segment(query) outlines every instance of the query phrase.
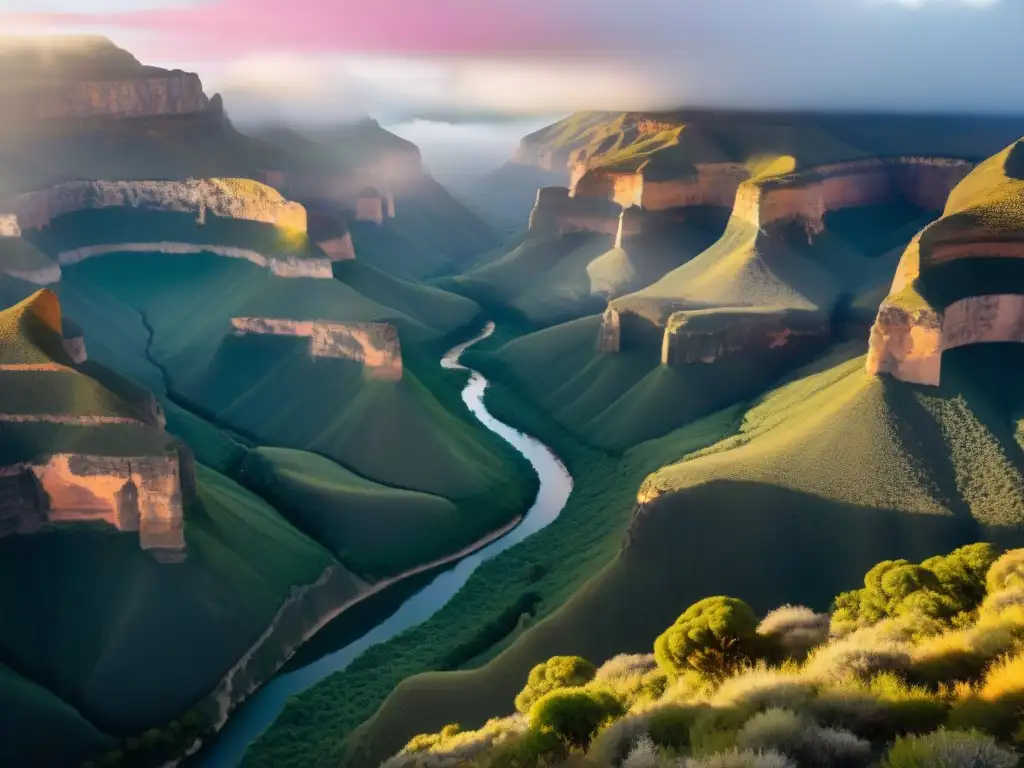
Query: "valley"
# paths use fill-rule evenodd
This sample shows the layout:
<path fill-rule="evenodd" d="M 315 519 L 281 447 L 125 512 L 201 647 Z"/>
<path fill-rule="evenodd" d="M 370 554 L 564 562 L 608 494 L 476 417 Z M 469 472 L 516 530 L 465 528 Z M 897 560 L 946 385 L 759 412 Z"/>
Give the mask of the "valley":
<path fill-rule="evenodd" d="M 372 118 L 234 123 L 232 99 L 206 91 L 198 74 L 145 64 L 106 38 L 0 40 L 7 119 L 0 127 L 0 576 L 0 752 L 0 766 L 456 768 L 726 768 L 909 767 L 892 757 L 951 732 L 999 756 L 1024 744 L 1023 682 L 995 682 L 1024 652 L 1018 561 L 1024 548 L 1024 405 L 1013 382 L 1023 368 L 1024 118 L 1001 112 L 814 111 L 695 108 L 574 112 L 525 137 L 502 168 L 481 170 L 458 196 L 434 180 L 422 150 Z M 792 696 L 726 696 L 750 678 L 782 685 Z M 761 720 L 792 728 L 804 735 L 788 743 Z"/>

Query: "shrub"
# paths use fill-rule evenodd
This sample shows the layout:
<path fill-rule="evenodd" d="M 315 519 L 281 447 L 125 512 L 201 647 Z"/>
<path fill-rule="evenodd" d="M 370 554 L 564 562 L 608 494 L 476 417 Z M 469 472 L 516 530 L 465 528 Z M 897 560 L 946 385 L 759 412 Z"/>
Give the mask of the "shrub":
<path fill-rule="evenodd" d="M 911 665 L 910 646 L 904 643 L 881 640 L 872 628 L 864 628 L 812 651 L 805 667 L 806 674 L 813 679 L 825 682 L 841 682 L 845 680 L 866 680 L 881 672 L 888 671 L 906 671 Z"/>
<path fill-rule="evenodd" d="M 947 721 L 949 727 L 956 730 L 971 730 L 980 731 L 997 738 L 1008 739 L 1013 736 L 1019 725 L 1020 715 L 1015 708 L 1006 706 L 997 702 L 986 701 L 975 696 L 969 696 L 954 703 L 950 711 Z"/>
<path fill-rule="evenodd" d="M 629 753 L 622 764 L 622 768 L 657 768 L 661 763 L 661 758 L 657 749 L 653 741 L 647 736 L 642 736 L 637 739 Z"/>
<path fill-rule="evenodd" d="M 735 750 L 720 753 L 697 759 L 688 759 L 682 764 L 682 768 L 796 768 L 796 764 L 790 759 L 776 752 L 763 752 L 743 751 Z"/>
<path fill-rule="evenodd" d="M 594 679 L 600 681 L 607 681 L 638 674 L 646 674 L 657 669 L 657 663 L 653 654 L 620 654 L 606 661 L 597 671 Z"/>
<path fill-rule="evenodd" d="M 670 676 L 675 677 L 688 670 L 694 670 L 709 679 L 719 679 L 727 675 L 755 653 L 757 620 L 751 608 L 743 600 L 727 597 L 712 597 L 695 603 L 682 614 L 672 626 L 656 639 L 655 654 L 658 665 Z"/>
<path fill-rule="evenodd" d="M 607 766 L 617 765 L 626 758 L 634 744 L 642 737 L 648 736 L 648 718 L 647 713 L 640 713 L 626 716 L 612 722 L 602 729 L 593 740 L 587 755 L 596 765 Z"/>
<path fill-rule="evenodd" d="M 786 605 L 772 611 L 766 615 L 757 628 L 757 633 L 768 640 L 784 657 L 795 658 L 803 658 L 814 647 L 823 643 L 828 639 L 830 627 L 830 615 L 817 613 L 807 607 Z"/>
<path fill-rule="evenodd" d="M 593 664 L 578 656 L 557 656 L 532 668 L 529 674 L 526 686 L 516 697 L 515 706 L 518 711 L 524 713 L 529 712 L 535 702 L 548 693 L 556 689 L 583 686 L 594 678 L 597 671 Z"/>
<path fill-rule="evenodd" d="M 979 694 L 981 699 L 986 701 L 1020 705 L 1024 704 L 1024 654 L 1017 654 L 1006 658 L 990 667 L 986 674 Z"/>
<path fill-rule="evenodd" d="M 898 738 L 888 752 L 883 763 L 884 768 L 1012 768 L 1018 764 L 1018 758 L 1012 751 L 1002 748 L 990 737 L 974 731 L 969 732 L 940 730 L 923 736 L 907 736 Z"/>
<path fill-rule="evenodd" d="M 738 733 L 736 743 L 739 748 L 750 750 L 773 750 L 793 758 L 804 768 L 856 768 L 867 764 L 871 756 L 871 744 L 847 731 L 833 728 L 822 728 L 806 718 L 786 709 L 770 709 L 751 718 Z"/>
<path fill-rule="evenodd" d="M 597 730 L 611 718 L 621 716 L 624 711 L 620 702 L 611 692 L 598 689 L 565 688 L 552 691 L 537 701 L 530 710 L 530 724 L 532 728 L 553 732 L 569 747 L 586 748 Z"/>
<path fill-rule="evenodd" d="M 806 678 L 795 671 L 769 667 L 762 663 L 742 670 L 724 681 L 710 699 L 715 706 L 739 705 L 755 710 L 773 707 L 779 707 L 800 710 L 815 696 L 817 686 L 814 681 Z"/>
<path fill-rule="evenodd" d="M 691 728 L 699 715 L 704 711 L 704 707 L 698 706 L 688 707 L 670 704 L 653 708 L 647 712 L 648 734 L 653 743 L 659 747 L 675 750 L 681 750 L 689 745 Z"/>
<path fill-rule="evenodd" d="M 498 744 L 487 754 L 483 765 L 487 768 L 532 768 L 545 765 L 557 765 L 568 756 L 565 745 L 555 732 L 529 729 Z"/>
<path fill-rule="evenodd" d="M 986 592 L 986 575 L 999 555 L 991 543 L 980 542 L 961 547 L 944 556 L 937 556 L 924 561 L 920 564 L 935 574 L 945 592 L 953 597 L 961 611 L 970 611 L 975 609 L 984 597 Z"/>
<path fill-rule="evenodd" d="M 758 751 L 773 749 L 783 754 L 793 757 L 799 756 L 804 739 L 804 735 L 812 724 L 805 718 L 788 709 L 772 708 L 755 715 L 739 730 L 736 739 L 736 745 L 739 749 Z"/>
<path fill-rule="evenodd" d="M 986 586 L 989 594 L 1016 587 L 1024 587 L 1024 549 L 1014 549 L 1006 552 L 993 562 L 986 575 Z"/>
<path fill-rule="evenodd" d="M 868 686 L 869 692 L 876 696 L 881 704 L 888 732 L 893 735 L 900 733 L 915 733 L 933 730 L 944 722 L 948 713 L 948 704 L 923 687 L 910 685 L 897 675 L 891 672 L 886 672 L 875 677 Z"/>
<path fill-rule="evenodd" d="M 983 601 L 980 608 L 981 615 L 994 614 L 998 614 L 1012 607 L 1024 606 L 1024 587 L 1020 586 L 1014 586 L 1009 588 L 990 593 Z"/>

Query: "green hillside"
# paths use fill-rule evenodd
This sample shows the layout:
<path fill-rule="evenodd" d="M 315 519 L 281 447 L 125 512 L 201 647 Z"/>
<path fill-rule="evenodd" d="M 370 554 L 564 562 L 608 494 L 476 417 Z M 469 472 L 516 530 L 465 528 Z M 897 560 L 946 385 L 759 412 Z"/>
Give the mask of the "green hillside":
<path fill-rule="evenodd" d="M 794 354 L 756 349 L 715 362 L 672 366 L 661 365 L 658 349 L 642 348 L 611 354 L 597 352 L 596 346 L 600 317 L 587 317 L 517 338 L 489 356 L 477 355 L 473 358 L 485 371 L 513 384 L 541 409 L 586 443 L 618 452 L 763 391 L 789 369 L 807 359 L 807 352 Z"/>
<path fill-rule="evenodd" d="M 507 710 L 491 708 L 498 699 L 511 702 L 533 665 L 555 655 L 574 654 L 597 660 L 649 650 L 652 639 L 692 602 L 708 594 L 734 594 L 761 611 L 791 600 L 822 610 L 841 589 L 854 587 L 863 573 L 878 559 L 904 557 L 916 561 L 980 539 L 1020 543 L 1024 457 L 1014 431 L 1023 412 L 1019 403 L 995 400 L 997 376 L 1006 372 L 1006 349 L 965 348 L 945 364 L 961 373 L 945 382 L 941 391 L 921 390 L 867 376 L 856 345 L 837 348 L 749 407 L 734 435 L 652 474 L 641 487 L 641 500 L 620 553 L 556 612 L 521 635 L 489 664 L 470 671 L 408 679 L 349 743 L 356 766 L 382 757 L 419 732 L 456 722 L 472 729 Z M 649 444 L 665 449 L 689 433 L 684 429 Z M 1024 361 L 1017 349 L 1012 368 L 1017 371 Z"/>
<path fill-rule="evenodd" d="M 298 527 L 329 548 L 352 571 L 375 579 L 396 574 L 454 552 L 465 538 L 464 522 L 452 502 L 438 496 L 400 490 L 369 481 L 320 456 L 300 451 L 271 448 L 260 448 L 248 453 L 241 469 L 248 485 L 267 498 Z"/>

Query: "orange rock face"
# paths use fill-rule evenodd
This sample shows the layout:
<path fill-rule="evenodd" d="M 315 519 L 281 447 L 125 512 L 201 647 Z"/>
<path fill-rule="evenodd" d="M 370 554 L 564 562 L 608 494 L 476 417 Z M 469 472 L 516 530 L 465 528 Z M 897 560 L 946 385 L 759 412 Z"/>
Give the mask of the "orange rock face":
<path fill-rule="evenodd" d="M 727 315 L 719 324 L 703 324 L 694 318 L 702 313 L 679 312 L 671 316 L 664 331 L 661 360 L 662 365 L 679 365 L 697 363 L 710 363 L 752 350 L 780 350 L 793 347 L 824 344 L 830 336 L 830 325 L 827 317 L 816 312 L 794 310 L 789 312 L 769 313 L 738 313 Z"/>
<path fill-rule="evenodd" d="M 0 237 L 19 238 L 22 234 L 17 215 L 15 214 L 0 214 Z"/>
<path fill-rule="evenodd" d="M 376 195 L 372 196 L 363 196 L 358 199 L 356 206 L 356 219 L 362 221 L 371 221 L 377 224 L 382 224 L 384 217 L 384 200 L 379 196 Z"/>
<path fill-rule="evenodd" d="M 18 99 L 20 118 L 31 120 L 55 120 L 101 118 L 125 118 L 188 114 L 204 111 L 209 107 L 209 101 L 204 93 L 200 79 L 195 73 L 169 72 L 163 76 L 107 81 L 92 81 L 57 84 L 33 89 L 31 98 Z"/>
<path fill-rule="evenodd" d="M 62 453 L 37 461 L 0 468 L 0 535 L 11 533 L 31 533 L 45 526 L 66 523 L 99 523 L 109 525 L 120 531 L 138 532 L 142 549 L 173 553 L 172 559 L 181 560 L 184 554 L 183 515 L 178 456 L 112 457 Z"/>
<path fill-rule="evenodd" d="M 302 232 L 307 230 L 306 211 L 302 205 L 284 199 L 277 191 L 255 181 L 205 179 L 182 182 L 168 181 L 85 181 L 69 182 L 21 195 L 1 207 L 15 214 L 23 229 L 38 229 L 46 226 L 55 218 L 72 212 L 113 207 L 153 208 L 166 211 L 205 214 L 273 224 L 284 229 Z"/>
<path fill-rule="evenodd" d="M 385 323 L 339 323 L 324 321 L 302 321 L 278 318 L 237 317 L 232 319 L 232 324 L 237 334 L 260 334 L 294 336 L 310 339 L 310 355 L 314 358 L 337 358 L 353 360 L 362 363 L 365 376 L 370 379 L 384 381 L 401 381 L 403 370 L 400 344 L 397 331 L 392 325 Z"/>
<path fill-rule="evenodd" d="M 529 231 L 540 236 L 560 235 L 575 232 L 590 232 L 615 236 L 619 232 L 621 209 L 618 204 L 599 198 L 573 197 L 569 195 L 569 189 L 562 187 L 550 187 L 540 189 L 530 217 Z"/>
<path fill-rule="evenodd" d="M 744 165 L 739 163 L 717 163 L 712 164 L 697 164 L 694 174 L 676 179 L 655 181 L 644 178 L 643 171 L 631 172 L 614 172 L 603 169 L 583 169 L 575 174 L 571 195 L 581 197 L 596 197 L 611 200 L 624 207 L 639 206 L 648 211 L 660 211 L 674 208 L 700 206 L 733 207 L 738 186 L 750 176 Z"/>
<path fill-rule="evenodd" d="M 351 260 L 356 258 L 354 247 L 350 233 L 346 233 L 342 236 L 318 242 L 316 243 L 324 252 L 328 257 L 331 262 Z"/>

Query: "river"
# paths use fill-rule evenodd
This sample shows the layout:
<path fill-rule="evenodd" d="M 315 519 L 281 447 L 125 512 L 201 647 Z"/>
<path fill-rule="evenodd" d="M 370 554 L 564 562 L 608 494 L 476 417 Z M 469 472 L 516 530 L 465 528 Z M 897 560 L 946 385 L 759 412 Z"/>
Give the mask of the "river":
<path fill-rule="evenodd" d="M 305 666 L 275 677 L 247 699 L 230 717 L 221 731 L 189 764 L 204 768 L 228 768 L 239 765 L 249 744 L 267 730 L 283 709 L 288 699 L 304 691 L 332 673 L 342 670 L 359 654 L 430 618 L 452 598 L 481 564 L 550 524 L 561 512 L 572 489 L 572 478 L 560 460 L 541 442 L 516 430 L 493 417 L 485 407 L 483 399 L 488 382 L 480 373 L 467 368 L 459 362 L 463 351 L 493 334 L 495 324 L 490 323 L 477 337 L 451 348 L 441 359 L 441 367 L 453 370 L 471 370 L 471 375 L 462 392 L 462 398 L 470 410 L 485 427 L 509 443 L 531 463 L 540 480 L 537 498 L 519 525 L 500 538 L 466 557 L 438 575 L 426 586 L 404 601 L 394 613 L 353 642 Z"/>

